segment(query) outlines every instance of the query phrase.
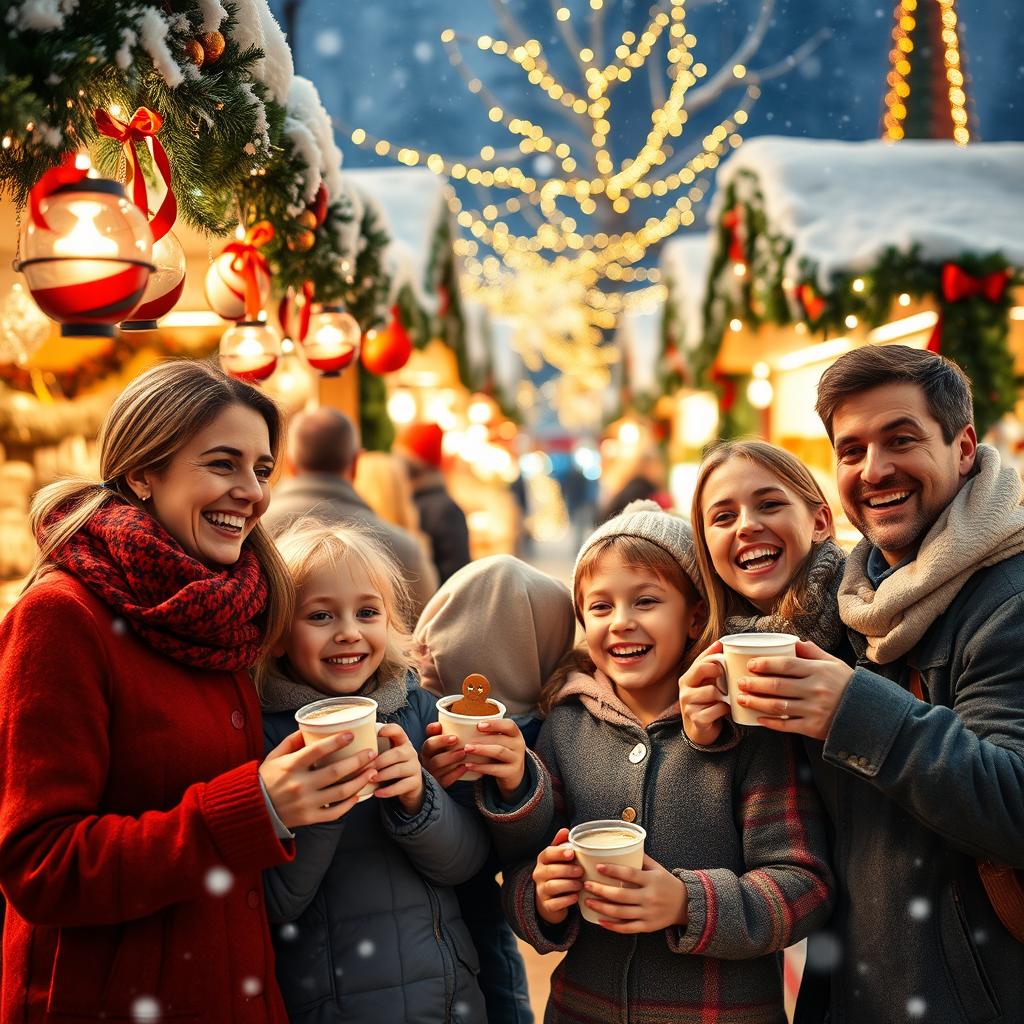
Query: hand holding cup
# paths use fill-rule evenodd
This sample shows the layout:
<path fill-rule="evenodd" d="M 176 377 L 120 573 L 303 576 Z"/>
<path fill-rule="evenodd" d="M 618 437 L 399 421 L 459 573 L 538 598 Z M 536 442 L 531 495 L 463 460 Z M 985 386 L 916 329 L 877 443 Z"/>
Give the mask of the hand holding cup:
<path fill-rule="evenodd" d="M 721 654 L 722 644 L 716 641 L 700 657 L 696 659 L 679 679 L 679 702 L 684 732 L 692 743 L 702 746 L 709 746 L 717 741 L 722 729 L 722 720 L 730 715 L 730 706 L 723 696 L 724 684 L 724 670 L 716 656 Z"/>
<path fill-rule="evenodd" d="M 554 925 L 564 922 L 571 907 L 577 904 L 583 887 L 583 869 L 575 862 L 575 852 L 568 842 L 569 830 L 563 827 L 556 834 L 551 844 L 539 854 L 532 875 L 535 888 L 535 903 L 538 914 L 545 922 Z"/>

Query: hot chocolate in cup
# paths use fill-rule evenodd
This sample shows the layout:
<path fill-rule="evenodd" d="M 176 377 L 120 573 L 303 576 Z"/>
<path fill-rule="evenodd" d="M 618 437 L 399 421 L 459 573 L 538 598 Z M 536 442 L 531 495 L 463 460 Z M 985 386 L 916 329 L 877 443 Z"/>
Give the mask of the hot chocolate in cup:
<path fill-rule="evenodd" d="M 306 705 L 295 712 L 295 718 L 306 745 L 310 745 L 329 736 L 345 731 L 353 732 L 353 740 L 320 762 L 319 766 L 351 757 L 364 750 L 378 751 L 377 733 L 383 724 L 376 722 L 377 702 L 369 697 L 354 695 L 331 697 Z M 369 784 L 359 791 L 358 798 L 361 802 L 372 796 L 377 785 Z"/>
<path fill-rule="evenodd" d="M 584 880 L 621 888 L 623 884 L 617 880 L 598 873 L 596 869 L 598 864 L 624 866 L 639 869 L 643 867 L 645 829 L 635 823 L 614 819 L 592 821 L 576 825 L 569 833 L 569 844 L 575 852 L 575 859 L 584 872 Z M 587 906 L 584 900 L 594 897 L 584 889 L 579 895 L 579 909 L 584 920 L 597 924 L 601 919 L 601 915 Z"/>
<path fill-rule="evenodd" d="M 438 720 L 442 728 L 442 735 L 455 735 L 460 742 L 454 749 L 459 749 L 469 743 L 487 742 L 485 735 L 477 730 L 477 723 L 504 717 L 506 710 L 505 705 L 492 698 L 487 698 L 487 704 L 493 706 L 494 710 L 490 716 L 478 716 L 458 714 L 447 709 L 453 704 L 462 699 L 462 693 L 447 696 L 440 699 L 437 704 Z M 482 777 L 479 772 L 467 771 L 460 777 L 459 781 L 474 781 Z M 480 756 L 467 754 L 465 763 L 479 763 L 489 759 Z"/>
<path fill-rule="evenodd" d="M 746 668 L 750 659 L 760 657 L 795 656 L 795 644 L 800 640 L 796 635 L 777 633 L 744 633 L 724 636 L 720 638 L 723 648 L 723 653 L 710 655 L 708 660 L 714 660 L 723 666 L 726 678 L 723 700 L 731 706 L 731 717 L 738 725 L 759 726 L 758 717 L 769 717 L 760 712 L 742 707 L 737 700 L 739 693 L 736 683 L 739 679 L 750 675 Z"/>

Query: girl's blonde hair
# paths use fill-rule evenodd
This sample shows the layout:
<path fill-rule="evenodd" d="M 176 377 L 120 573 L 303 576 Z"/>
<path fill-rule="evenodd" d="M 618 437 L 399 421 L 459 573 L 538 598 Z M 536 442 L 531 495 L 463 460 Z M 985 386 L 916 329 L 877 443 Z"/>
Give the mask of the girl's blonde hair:
<path fill-rule="evenodd" d="M 232 406 L 244 406 L 258 413 L 267 425 L 271 452 L 276 462 L 281 446 L 282 420 L 277 404 L 255 387 L 228 376 L 211 363 L 185 359 L 164 361 L 129 382 L 111 406 L 99 433 L 101 481 L 73 477 L 59 480 L 41 489 L 32 500 L 29 523 L 39 543 L 39 552 L 26 580 L 23 592 L 57 566 L 51 556 L 107 504 L 114 501 L 147 508 L 126 483 L 126 475 L 137 470 L 163 471 L 196 434 Z M 274 647 L 291 621 L 294 595 L 290 578 L 270 537 L 258 522 L 243 543 L 255 554 L 268 584 L 268 599 L 264 614 L 264 650 Z M 66 512 L 61 520 L 44 530 L 43 525 L 58 509 Z"/>
<path fill-rule="evenodd" d="M 574 581 L 573 602 L 578 622 L 583 623 L 583 587 L 595 573 L 600 562 L 606 554 L 614 554 L 627 567 L 648 570 L 682 593 L 689 605 L 702 600 L 699 592 L 678 561 L 664 548 L 644 538 L 632 535 L 618 534 L 598 541 L 585 551 L 577 566 Z M 546 716 L 558 701 L 559 694 L 571 674 L 578 672 L 592 676 L 597 669 L 585 642 L 567 653 L 549 680 L 542 688 L 538 703 L 540 716 Z M 680 674 L 688 666 L 695 648 L 691 645 L 686 648 L 680 664 Z"/>
<path fill-rule="evenodd" d="M 327 565 L 341 573 L 353 566 L 361 570 L 381 597 L 388 625 L 384 657 L 365 690 L 368 694 L 385 682 L 404 677 L 413 667 L 410 630 L 410 599 L 407 585 L 399 567 L 385 543 L 365 528 L 324 526 L 322 522 L 301 518 L 276 538 L 277 548 L 296 591 L 300 591 L 312 574 Z M 276 657 L 268 653 L 257 668 L 257 688 L 262 692 L 263 684 L 272 672 L 291 675 L 287 667 L 287 655 Z"/>
<path fill-rule="evenodd" d="M 723 582 L 714 569 L 708 549 L 702 505 L 705 487 L 712 473 L 731 460 L 741 458 L 760 466 L 793 491 L 814 514 L 823 507 L 828 513 L 828 539 L 835 539 L 835 528 L 828 502 L 820 487 L 804 464 L 792 454 L 770 443 L 755 439 L 741 439 L 719 443 L 707 453 L 699 468 L 692 504 L 691 517 L 696 557 L 708 599 L 708 618 L 706 626 L 694 649 L 695 653 L 703 650 L 728 631 L 727 620 L 731 615 L 747 612 L 749 607 L 744 598 Z M 807 597 L 807 580 L 815 551 L 821 542 L 817 542 L 777 601 L 773 613 L 790 621 L 805 613 Z"/>

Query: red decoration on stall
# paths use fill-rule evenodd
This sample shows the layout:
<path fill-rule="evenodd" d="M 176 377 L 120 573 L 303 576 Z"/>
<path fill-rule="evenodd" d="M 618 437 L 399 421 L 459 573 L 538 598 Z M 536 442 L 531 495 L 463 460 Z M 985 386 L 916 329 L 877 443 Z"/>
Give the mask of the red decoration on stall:
<path fill-rule="evenodd" d="M 412 348 L 411 338 L 402 323 L 397 305 L 391 308 L 391 320 L 387 328 L 377 331 L 369 331 L 363 341 L 361 357 L 363 365 L 368 371 L 378 374 L 393 372 L 403 367 L 411 356 Z"/>
<path fill-rule="evenodd" d="M 298 297 L 293 287 L 289 287 L 280 301 L 278 308 L 278 318 L 285 335 L 301 343 L 305 341 L 309 331 L 309 327 L 315 293 L 313 281 L 305 281 L 300 289 L 301 301 L 297 302 Z M 299 321 L 294 335 L 291 328 L 291 322 L 293 315 L 293 305 L 297 306 L 299 314 Z"/>
<path fill-rule="evenodd" d="M 329 204 L 329 194 L 325 184 L 321 181 L 313 201 L 309 204 L 308 208 L 314 215 L 316 219 L 315 227 L 318 228 L 324 224 L 327 216 Z"/>
<path fill-rule="evenodd" d="M 721 222 L 729 236 L 729 246 L 728 255 L 730 260 L 735 263 L 746 263 L 746 255 L 740 231 L 743 224 L 742 207 L 734 207 L 723 214 Z"/>
<path fill-rule="evenodd" d="M 716 364 L 710 370 L 710 380 L 717 385 L 721 392 L 719 403 L 721 411 L 725 413 L 729 412 L 735 404 L 737 392 L 736 382 L 733 378 L 723 373 Z"/>
<path fill-rule="evenodd" d="M 1006 269 L 979 276 L 972 275 L 955 263 L 948 262 L 943 265 L 941 277 L 941 295 L 945 303 L 955 303 L 976 297 L 980 297 L 993 304 L 1001 301 L 1011 280 L 1011 273 Z M 943 316 L 940 312 L 925 349 L 936 353 L 940 352 L 943 327 Z"/>
<path fill-rule="evenodd" d="M 173 227 L 177 214 L 177 203 L 171 184 L 170 164 L 165 150 L 155 134 L 164 126 L 162 114 L 144 107 L 139 107 L 128 122 L 122 121 L 100 107 L 94 113 L 94 120 L 101 134 L 122 142 L 128 166 L 131 172 L 132 196 L 135 204 L 148 219 L 148 199 L 146 183 L 141 167 L 136 147 L 137 142 L 150 140 L 154 162 L 161 175 L 167 190 L 162 204 L 150 223 L 154 241 L 158 241 Z"/>
<path fill-rule="evenodd" d="M 817 294 L 813 286 L 809 283 L 803 283 L 798 288 L 797 295 L 807 317 L 811 321 L 817 321 L 825 311 L 826 301 Z"/>

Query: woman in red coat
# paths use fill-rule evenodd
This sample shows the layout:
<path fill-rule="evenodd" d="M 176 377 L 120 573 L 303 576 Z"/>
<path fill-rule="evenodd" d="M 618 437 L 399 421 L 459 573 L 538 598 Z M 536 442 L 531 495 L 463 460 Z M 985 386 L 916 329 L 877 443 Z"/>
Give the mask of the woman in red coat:
<path fill-rule="evenodd" d="M 367 778 L 338 783 L 355 759 L 312 771 L 312 764 L 345 741 L 341 736 L 304 749 L 297 732 L 264 759 L 259 704 L 247 670 L 289 623 L 293 595 L 285 570 L 258 521 L 269 504 L 269 483 L 282 430 L 277 407 L 261 393 L 204 363 L 170 361 L 131 382 L 109 412 L 100 440 L 103 483 L 69 479 L 43 489 L 33 503 L 32 520 L 41 551 L 22 597 L 0 626 L 0 885 L 9 904 L 4 925 L 0 1019 L 4 1023 L 195 1019 L 223 1024 L 284 1024 L 286 1016 L 276 984 L 260 872 L 292 857 L 289 827 L 334 819 Z"/>

